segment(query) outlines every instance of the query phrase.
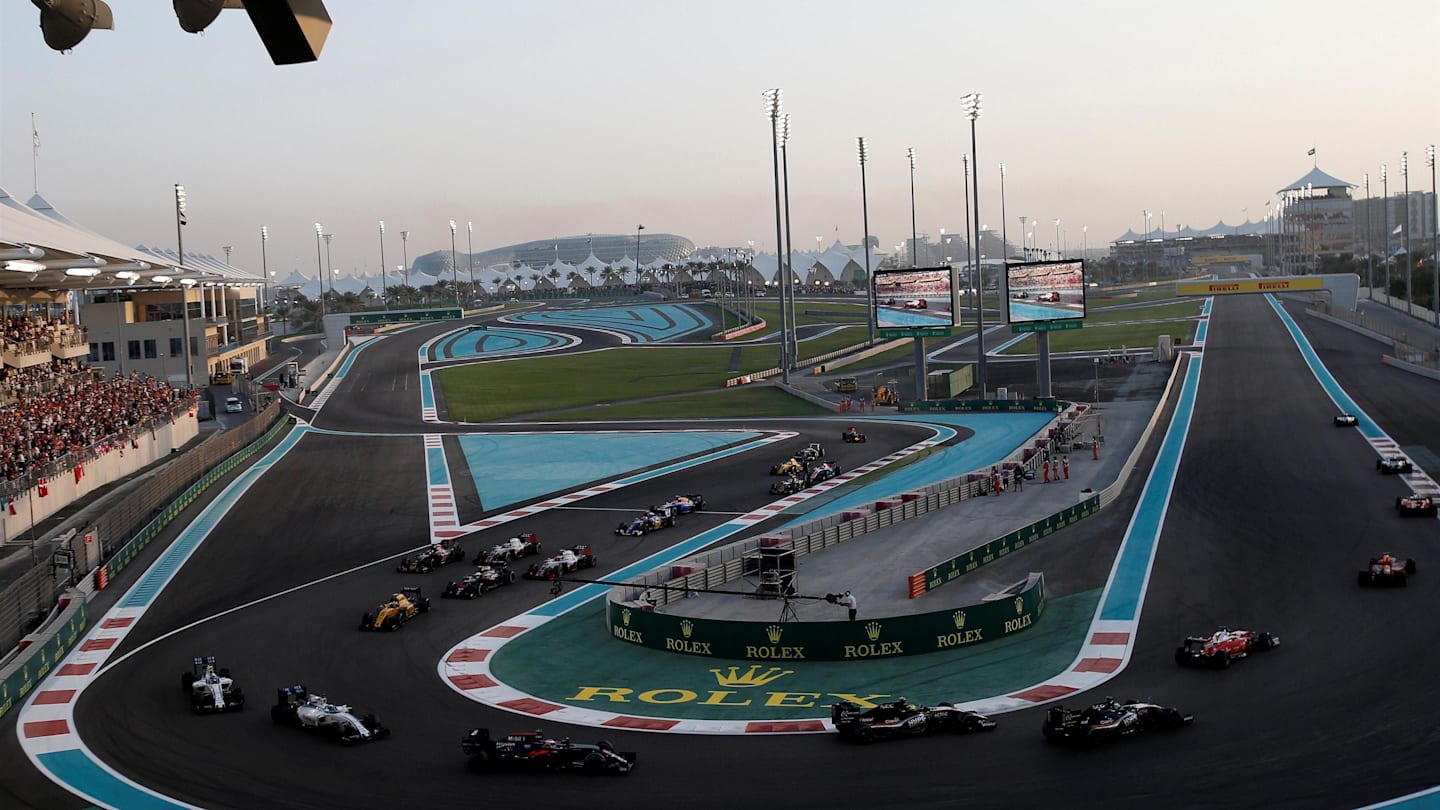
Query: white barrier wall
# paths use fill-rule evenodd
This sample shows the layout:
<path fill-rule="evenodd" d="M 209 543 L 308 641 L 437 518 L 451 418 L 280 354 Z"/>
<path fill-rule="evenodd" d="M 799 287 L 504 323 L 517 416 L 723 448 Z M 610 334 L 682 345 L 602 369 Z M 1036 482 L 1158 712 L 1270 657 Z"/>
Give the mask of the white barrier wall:
<path fill-rule="evenodd" d="M 173 425 L 166 420 L 155 426 L 154 433 L 145 431 L 137 435 L 133 443 L 128 442 L 83 465 L 83 472 L 77 480 L 74 470 L 46 480 L 47 495 L 39 496 L 37 487 L 19 495 L 10 503 L 0 503 L 0 541 L 9 542 L 13 539 L 28 542 L 28 534 L 33 524 L 41 522 L 76 500 L 110 484 L 128 477 L 186 444 L 199 434 L 199 423 L 194 411 L 181 413 Z"/>

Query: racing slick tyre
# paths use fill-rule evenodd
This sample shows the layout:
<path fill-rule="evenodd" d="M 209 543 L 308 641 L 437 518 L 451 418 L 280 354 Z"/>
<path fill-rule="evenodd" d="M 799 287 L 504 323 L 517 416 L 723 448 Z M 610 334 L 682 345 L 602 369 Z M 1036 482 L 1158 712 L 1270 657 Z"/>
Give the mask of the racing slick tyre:
<path fill-rule="evenodd" d="M 1232 661 L 1231 656 L 1228 652 L 1222 650 L 1216 654 L 1214 658 L 1216 667 L 1222 669 L 1228 669 L 1230 666 Z"/>
<path fill-rule="evenodd" d="M 466 598 L 473 600 L 478 598 L 483 593 L 480 587 L 476 587 L 466 594 Z"/>
<path fill-rule="evenodd" d="M 401 619 L 396 616 L 391 616 L 383 622 L 382 629 L 384 630 L 394 632 L 399 630 L 401 625 Z"/>
<path fill-rule="evenodd" d="M 481 773 L 485 773 L 490 772 L 492 763 L 489 751 L 482 750 L 470 755 L 467 765 L 472 772 Z"/>
<path fill-rule="evenodd" d="M 428 613 L 431 607 L 431 602 L 429 597 L 424 597 L 418 603 L 418 613 Z"/>
<path fill-rule="evenodd" d="M 607 768 L 604 755 L 593 752 L 586 755 L 582 762 L 582 768 L 584 773 L 588 775 L 600 775 L 604 773 Z"/>
<path fill-rule="evenodd" d="M 240 688 L 236 687 L 232 689 L 232 693 L 227 703 L 228 707 L 236 711 L 242 710 L 245 704 L 245 697 L 243 692 Z"/>
<path fill-rule="evenodd" d="M 872 743 L 876 740 L 873 730 L 867 726 L 858 726 L 855 730 L 851 738 L 855 743 L 864 745 Z"/>
<path fill-rule="evenodd" d="M 506 583 L 511 584 L 515 583 L 517 579 L 517 574 L 513 571 L 506 571 Z"/>
<path fill-rule="evenodd" d="M 1177 665 L 1184 667 L 1189 663 L 1189 657 L 1184 649 L 1185 648 L 1176 648 L 1174 655 L 1175 660 Z"/>

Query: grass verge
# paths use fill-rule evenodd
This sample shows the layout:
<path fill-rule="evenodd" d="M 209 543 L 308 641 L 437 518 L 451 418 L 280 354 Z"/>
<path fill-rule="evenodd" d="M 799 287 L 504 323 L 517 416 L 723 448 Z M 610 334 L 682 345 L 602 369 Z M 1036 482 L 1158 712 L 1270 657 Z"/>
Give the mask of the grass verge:
<path fill-rule="evenodd" d="M 641 401 L 595 406 L 535 417 L 533 421 L 617 420 L 815 416 L 831 413 L 829 409 L 822 408 L 770 386 L 749 386 Z"/>

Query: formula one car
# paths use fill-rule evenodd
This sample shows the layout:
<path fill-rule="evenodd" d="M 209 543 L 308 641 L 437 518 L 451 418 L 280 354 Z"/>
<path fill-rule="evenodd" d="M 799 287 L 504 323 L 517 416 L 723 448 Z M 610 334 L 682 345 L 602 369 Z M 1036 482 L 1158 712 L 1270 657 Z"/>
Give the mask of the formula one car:
<path fill-rule="evenodd" d="M 592 745 L 572 743 L 567 737 L 561 740 L 545 738 L 540 731 L 515 733 L 498 740 L 492 740 L 487 729 L 476 728 L 469 731 L 461 742 L 463 752 L 468 756 L 468 766 L 472 771 L 483 773 L 499 770 L 516 770 L 544 772 L 579 770 L 588 775 L 627 775 L 635 766 L 639 756 L 633 752 L 616 752 L 609 742 L 602 740 Z"/>
<path fill-rule="evenodd" d="M 1042 732 L 1046 740 L 1053 743 L 1066 743 L 1093 746 L 1109 740 L 1120 739 L 1149 729 L 1175 729 L 1193 723 L 1193 715 L 1180 712 L 1176 709 L 1138 701 L 1117 701 L 1110 697 L 1101 702 L 1079 710 L 1071 710 L 1059 705 L 1048 709 L 1042 727 Z"/>
<path fill-rule="evenodd" d="M 447 539 L 434 544 L 413 557 L 407 557 L 402 559 L 397 568 L 399 572 L 418 573 L 427 573 L 435 568 L 454 562 L 464 561 L 465 555 L 464 549 L 460 547 L 457 540 Z"/>
<path fill-rule="evenodd" d="M 1058 303 L 1060 300 L 1060 295 L 1057 291 L 1040 292 L 1036 297 L 1036 301 L 1043 302 Z"/>
<path fill-rule="evenodd" d="M 1370 559 L 1367 569 L 1358 572 L 1357 580 L 1360 586 L 1394 586 L 1403 587 L 1407 585 L 1408 577 L 1416 574 L 1417 569 L 1415 560 L 1408 558 L 1403 560 L 1386 553 L 1379 557 Z"/>
<path fill-rule="evenodd" d="M 629 521 L 620 523 L 614 531 L 615 535 L 626 536 L 643 536 L 649 532 L 674 525 L 674 514 L 669 511 L 656 511 L 652 510 L 634 518 Z"/>
<path fill-rule="evenodd" d="M 928 305 L 926 299 L 913 299 L 905 301 L 904 308 L 907 309 L 920 310 L 927 309 Z"/>
<path fill-rule="evenodd" d="M 1222 627 L 1211 635 L 1187 637 L 1175 651 L 1175 661 L 1182 666 L 1205 666 L 1217 668 L 1228 668 L 1233 660 L 1247 657 L 1252 650 L 1269 650 L 1279 645 L 1279 638 L 1269 633 L 1256 633 L 1246 630 L 1232 630 Z"/>
<path fill-rule="evenodd" d="M 921 706 L 902 699 L 880 704 L 867 711 L 847 700 L 831 705 L 832 722 L 840 737 L 858 743 L 866 743 L 899 737 L 924 735 L 939 732 L 962 733 L 992 730 L 998 725 L 994 720 L 975 712 L 959 709 L 949 703 L 941 703 L 934 707 Z"/>
<path fill-rule="evenodd" d="M 539 554 L 541 550 L 541 544 L 536 533 L 523 533 L 500 544 L 494 546 L 482 556 L 480 564 L 491 565 L 503 564 L 528 555 Z"/>
<path fill-rule="evenodd" d="M 821 444 L 812 442 L 799 450 L 794 457 L 804 463 L 815 461 L 825 456 L 825 450 Z"/>
<path fill-rule="evenodd" d="M 419 614 L 428 612 L 430 608 L 430 600 L 422 596 L 420 587 L 406 587 L 391 596 L 390 601 L 381 603 L 375 611 L 365 613 L 360 624 L 360 630 L 376 630 L 397 631 L 409 620 Z"/>
<path fill-rule="evenodd" d="M 834 462 L 821 462 L 810 470 L 808 476 L 808 484 L 811 485 L 833 478 L 839 475 L 841 471 L 840 465 Z"/>
<path fill-rule="evenodd" d="M 689 495 L 676 495 L 669 501 L 658 506 L 653 506 L 650 511 L 654 513 L 669 513 L 682 515 L 697 511 L 702 511 L 705 507 L 705 500 L 702 494 L 693 494 Z"/>
<path fill-rule="evenodd" d="M 771 467 L 770 475 L 781 476 L 803 474 L 805 470 L 805 463 L 799 459 L 793 457 L 779 464 Z"/>
<path fill-rule="evenodd" d="M 1024 290 L 1013 291 L 1011 298 L 1017 300 L 1023 300 L 1028 298 L 1029 296 L 1028 292 Z"/>
<path fill-rule="evenodd" d="M 215 667 L 215 658 L 211 656 L 193 658 L 192 671 L 181 673 L 182 688 L 190 698 L 192 710 L 197 714 L 218 713 L 243 710 L 245 696 L 239 686 L 235 685 L 228 669 Z"/>
<path fill-rule="evenodd" d="M 852 426 L 842 433 L 842 440 L 846 443 L 862 443 L 866 442 L 866 436 L 856 428 Z"/>
<path fill-rule="evenodd" d="M 1413 472 L 1413 465 L 1410 460 L 1402 456 L 1389 456 L 1377 460 L 1376 465 L 1378 470 L 1383 474 L 1409 474 Z"/>
<path fill-rule="evenodd" d="M 582 568 L 590 568 L 596 566 L 596 558 L 590 545 L 576 545 L 551 558 L 532 564 L 524 575 L 528 579 L 553 579 L 561 575 L 574 572 Z"/>
<path fill-rule="evenodd" d="M 296 684 L 277 689 L 277 702 L 271 709 L 272 721 L 278 725 L 288 725 L 315 732 L 346 745 L 377 741 L 389 735 L 389 729 L 378 722 L 374 714 L 356 715 L 348 705 L 331 704 L 322 696 L 309 693 L 305 686 Z"/>
<path fill-rule="evenodd" d="M 1433 497 L 1427 496 L 1414 495 L 1407 497 L 1396 497 L 1396 509 L 1402 517 L 1418 516 L 1423 517 L 1435 517 L 1437 513 L 1437 505 Z"/>
<path fill-rule="evenodd" d="M 515 582 L 517 578 L 515 572 L 502 565 L 482 565 L 461 580 L 449 582 L 442 594 L 442 598 L 463 598 L 474 599 L 486 592 Z"/>
<path fill-rule="evenodd" d="M 1348 413 L 1343 413 L 1334 417 L 1334 425 L 1338 427 L 1358 426 L 1358 416 Z"/>
<path fill-rule="evenodd" d="M 770 494 L 785 495 L 796 493 L 806 488 L 806 484 L 804 480 L 797 475 L 791 475 L 772 484 L 769 490 Z"/>

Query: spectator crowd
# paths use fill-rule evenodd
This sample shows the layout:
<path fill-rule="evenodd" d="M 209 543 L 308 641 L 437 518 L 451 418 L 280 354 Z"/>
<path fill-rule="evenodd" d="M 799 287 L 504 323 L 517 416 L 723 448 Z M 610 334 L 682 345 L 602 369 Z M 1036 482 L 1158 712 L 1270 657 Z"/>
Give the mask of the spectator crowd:
<path fill-rule="evenodd" d="M 18 479 L 72 453 L 76 464 L 85 449 L 129 438 L 129 431 L 145 424 L 147 419 L 173 419 L 174 412 L 194 402 L 195 392 L 174 389 L 167 382 L 137 373 L 106 378 L 104 374 L 73 358 L 28 367 L 0 369 L 0 461 L 0 473 L 6 481 Z"/>

